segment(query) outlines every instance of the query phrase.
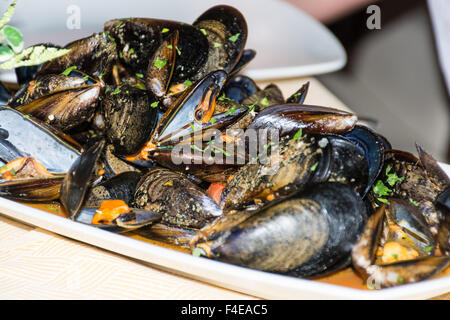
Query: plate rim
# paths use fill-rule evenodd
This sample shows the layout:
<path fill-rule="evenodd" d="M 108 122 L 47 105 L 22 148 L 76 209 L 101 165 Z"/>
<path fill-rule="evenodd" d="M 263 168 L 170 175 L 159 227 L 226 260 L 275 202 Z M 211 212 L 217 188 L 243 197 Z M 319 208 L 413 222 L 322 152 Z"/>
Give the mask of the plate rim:
<path fill-rule="evenodd" d="M 176 273 L 182 276 L 208 283 L 220 287 L 260 298 L 276 300 L 281 299 L 331 299 L 342 300 L 415 299 L 432 298 L 450 291 L 450 276 L 443 277 L 421 281 L 416 283 L 378 290 L 368 290 L 352 288 L 339 285 L 281 275 L 247 268 L 209 259 L 196 257 L 179 251 L 90 226 L 10 200 L 0 197 L 0 214 L 8 217 L 93 246 L 131 258 L 160 269 Z M 222 275 L 215 280 L 214 275 Z M 267 290 L 270 286 L 271 290 Z"/>

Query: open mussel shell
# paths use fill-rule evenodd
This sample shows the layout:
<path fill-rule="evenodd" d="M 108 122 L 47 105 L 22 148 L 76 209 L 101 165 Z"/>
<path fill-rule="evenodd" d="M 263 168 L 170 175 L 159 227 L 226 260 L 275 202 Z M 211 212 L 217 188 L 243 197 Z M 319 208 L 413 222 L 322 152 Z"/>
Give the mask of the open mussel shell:
<path fill-rule="evenodd" d="M 58 58 L 49 61 L 43 64 L 37 74 L 37 75 L 50 74 L 59 74 L 63 72 L 69 67 L 76 66 L 78 70 L 82 71 L 92 76 L 99 76 L 103 74 L 108 74 L 111 70 L 113 64 L 117 58 L 116 45 L 113 38 L 112 40 L 107 33 L 101 32 L 72 42 L 63 47 L 70 50 L 70 52 Z"/>
<path fill-rule="evenodd" d="M 124 156 L 137 153 L 141 148 L 149 139 L 156 125 L 158 117 L 156 108 L 151 107 L 151 104 L 157 100 L 151 92 L 145 91 L 126 85 L 121 85 L 115 90 L 116 94 L 107 93 L 101 101 L 102 114 L 104 119 L 106 135 L 108 142 L 114 146 L 114 153 L 119 156 Z"/>
<path fill-rule="evenodd" d="M 46 74 L 39 76 L 23 85 L 14 95 L 8 102 L 8 106 L 15 108 L 26 105 L 37 99 L 41 98 L 44 96 L 61 91 L 83 87 L 97 83 L 101 83 L 100 79 L 95 79 L 82 72 L 73 69 L 68 75 L 62 74 Z"/>
<path fill-rule="evenodd" d="M 51 172 L 67 172 L 80 154 L 81 147 L 68 137 L 31 116 L 27 116 L 13 109 L 6 107 L 0 107 L 0 158 L 6 163 L 18 158 L 17 155 L 24 156 L 31 156 L 41 163 Z"/>
<path fill-rule="evenodd" d="M 338 264 L 342 265 L 342 260 L 348 261 L 352 246 L 358 238 L 364 226 L 366 219 L 365 207 L 360 197 L 348 186 L 337 183 L 317 184 L 305 193 L 297 193 L 290 197 L 274 201 L 253 212 L 245 211 L 235 213 L 217 220 L 219 227 L 215 228 L 215 222 L 207 226 L 199 233 L 205 235 L 194 240 L 191 246 L 199 248 L 209 257 L 218 260 L 260 270 L 286 274 L 298 277 L 311 277 L 325 272 Z M 221 220 L 232 220 L 221 225 Z"/>
<path fill-rule="evenodd" d="M 163 115 L 153 136 L 153 140 L 161 145 L 173 140 L 177 140 L 187 134 L 192 133 L 192 124 L 198 127 L 203 123 L 209 123 L 214 111 L 215 101 L 225 82 L 227 75 L 224 71 L 217 70 L 211 73 L 198 82 L 188 91 Z"/>
<path fill-rule="evenodd" d="M 258 112 L 270 106 L 280 105 L 285 103 L 283 94 L 278 86 L 274 84 L 268 84 L 264 89 L 256 91 L 255 93 L 242 100 L 241 104 L 247 106 L 252 106 L 252 109 Z"/>
<path fill-rule="evenodd" d="M 61 189 L 60 200 L 72 220 L 76 219 L 82 206 L 86 193 L 90 186 L 91 177 L 101 153 L 105 144 L 105 140 L 99 140 L 91 145 L 90 147 L 83 152 L 73 164 L 64 179 Z"/>
<path fill-rule="evenodd" d="M 0 180 L 0 196 L 3 197 L 14 200 L 29 202 L 46 202 L 56 200 L 59 198 L 61 185 L 65 176 L 64 174 L 60 174 L 49 177 L 16 179 L 8 181 Z"/>
<path fill-rule="evenodd" d="M 282 104 L 268 107 L 258 113 L 249 127 L 253 129 L 268 128 L 273 128 L 279 130 L 281 136 L 294 133 L 301 129 L 305 132 L 312 133 L 341 133 L 350 131 L 356 125 L 357 119 L 356 115 L 343 111 L 331 108 L 318 106 L 313 106 L 298 104 Z"/>
<path fill-rule="evenodd" d="M 95 113 L 98 99 L 103 90 L 102 83 L 55 92 L 32 101 L 25 105 L 20 106 L 16 109 L 24 114 L 32 115 L 37 118 L 62 131 L 67 132 L 71 129 L 75 128 L 89 121 Z"/>
<path fill-rule="evenodd" d="M 441 271 L 450 263 L 450 257 L 446 256 L 433 256 L 435 242 L 429 228 L 418 219 L 421 215 L 420 210 L 405 201 L 396 199 L 391 199 L 387 205 L 381 205 L 375 213 L 369 218 L 361 236 L 352 249 L 352 259 L 353 265 L 356 270 L 364 279 L 369 280 L 379 288 L 389 287 L 409 283 L 415 282 L 429 278 Z M 377 253 L 380 245 L 390 239 L 383 239 L 387 235 L 386 228 L 386 221 L 388 225 L 392 219 L 397 223 L 399 223 L 402 230 L 415 246 L 418 256 L 412 259 L 389 263 L 382 264 L 377 261 Z M 400 239 L 394 239 L 396 242 Z"/>

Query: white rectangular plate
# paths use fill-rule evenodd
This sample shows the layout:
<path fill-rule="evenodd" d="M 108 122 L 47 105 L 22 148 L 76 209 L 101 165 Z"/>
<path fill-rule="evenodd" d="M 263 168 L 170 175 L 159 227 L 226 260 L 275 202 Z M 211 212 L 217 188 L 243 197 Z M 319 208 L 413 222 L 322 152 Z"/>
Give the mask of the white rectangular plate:
<path fill-rule="evenodd" d="M 381 290 L 361 290 L 310 280 L 301 279 L 254 270 L 194 256 L 125 236 L 75 222 L 65 218 L 20 204 L 0 197 L 0 212 L 5 215 L 18 220 L 53 232 L 80 241 L 161 267 L 181 275 L 254 296 L 267 299 L 426 299 L 450 292 L 450 276 L 438 278 Z M 450 177 L 450 165 L 441 164 L 445 171 Z"/>

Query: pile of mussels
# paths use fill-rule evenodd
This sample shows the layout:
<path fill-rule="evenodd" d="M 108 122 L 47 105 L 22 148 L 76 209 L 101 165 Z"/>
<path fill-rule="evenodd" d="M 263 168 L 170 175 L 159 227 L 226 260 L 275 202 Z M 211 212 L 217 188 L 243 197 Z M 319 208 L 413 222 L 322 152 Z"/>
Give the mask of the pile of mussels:
<path fill-rule="evenodd" d="M 434 159 L 417 145 L 418 156 L 392 148 L 388 140 L 359 122 L 356 115 L 327 107 L 303 104 L 310 84 L 303 85 L 286 100 L 276 84 L 261 88 L 251 79 L 238 73 L 255 57 L 255 50 L 246 49 L 247 25 L 241 13 L 230 6 L 217 6 L 205 11 L 193 24 L 145 18 L 116 19 L 105 23 L 104 31 L 68 44 L 69 53 L 39 66 L 17 68 L 18 89 L 8 91 L 1 85 L 0 130 L 0 196 L 24 202 L 61 202 L 70 219 L 114 232 L 134 231 L 156 240 L 191 249 L 193 254 L 264 271 L 309 278 L 319 277 L 352 265 L 364 279 L 371 279 L 382 288 L 429 278 L 445 268 L 450 263 L 450 180 Z M 254 142 L 245 134 L 250 129 L 258 132 L 270 129 L 278 134 L 260 149 L 268 152 L 265 163 L 250 155 Z M 241 150 L 231 156 L 222 143 L 234 150 Z"/>

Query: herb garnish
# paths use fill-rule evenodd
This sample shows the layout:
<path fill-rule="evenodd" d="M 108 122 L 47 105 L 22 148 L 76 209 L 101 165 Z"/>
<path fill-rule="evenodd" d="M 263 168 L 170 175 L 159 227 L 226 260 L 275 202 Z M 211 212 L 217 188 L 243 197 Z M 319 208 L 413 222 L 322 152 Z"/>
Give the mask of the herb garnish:
<path fill-rule="evenodd" d="M 294 135 L 293 140 L 295 141 L 302 137 L 302 128 L 300 128 Z"/>
<path fill-rule="evenodd" d="M 236 34 L 230 37 L 229 36 L 229 41 L 234 42 L 232 43 L 236 42 L 240 35 L 240 33 L 236 33 Z"/>
<path fill-rule="evenodd" d="M 167 61 L 168 60 L 164 60 L 156 59 L 154 63 L 154 65 L 158 68 L 162 68 L 166 65 Z"/>

